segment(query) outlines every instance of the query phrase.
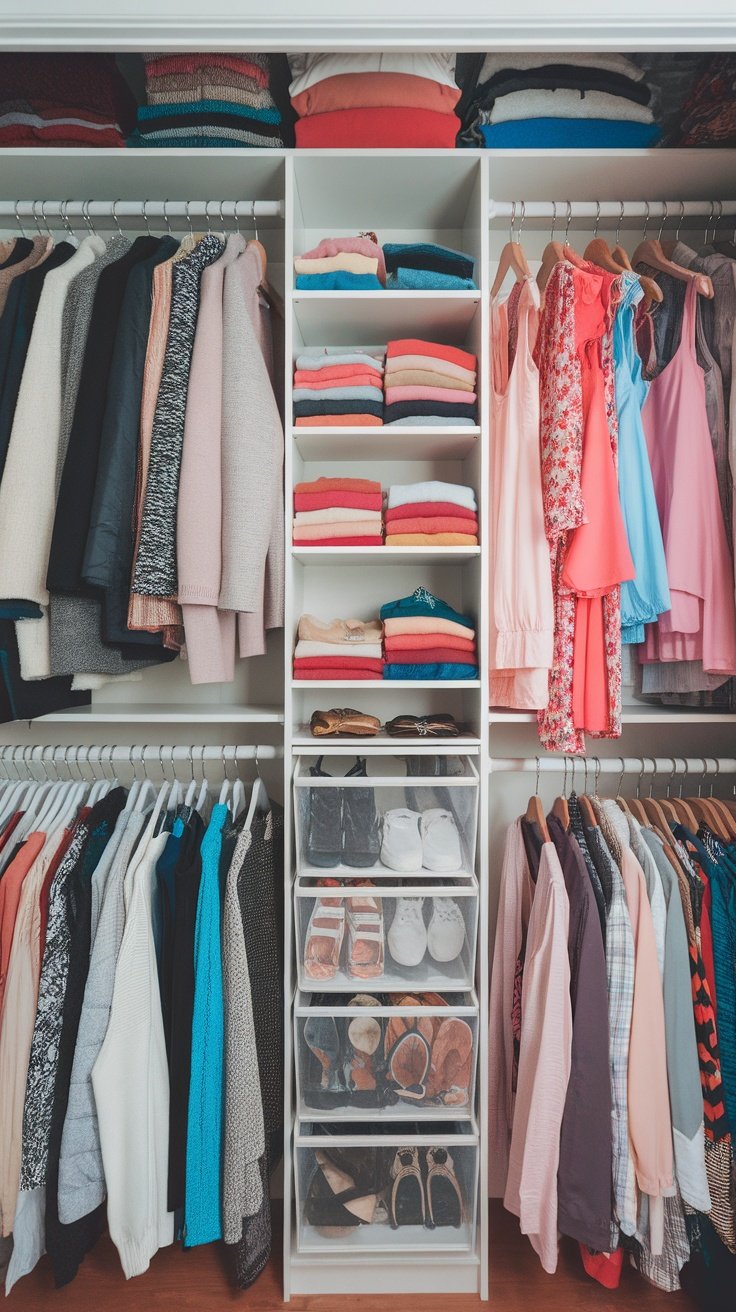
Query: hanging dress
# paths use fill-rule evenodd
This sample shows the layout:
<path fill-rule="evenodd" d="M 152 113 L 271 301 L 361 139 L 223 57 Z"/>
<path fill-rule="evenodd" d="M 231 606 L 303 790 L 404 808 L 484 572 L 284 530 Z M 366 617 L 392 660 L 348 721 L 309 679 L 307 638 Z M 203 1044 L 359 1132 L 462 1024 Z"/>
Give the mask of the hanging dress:
<path fill-rule="evenodd" d="M 531 710 L 540 710 L 547 706 L 549 671 L 552 661 L 554 614 L 549 554 L 544 528 L 539 443 L 539 376 L 532 355 L 538 325 L 539 294 L 535 281 L 527 278 L 514 298 L 513 324 L 514 344 L 511 348 L 512 323 L 509 302 L 494 300 L 491 306 L 491 357 L 492 459 L 491 495 L 492 523 L 490 705 Z"/>
<path fill-rule="evenodd" d="M 641 411 L 649 389 L 642 375 L 642 364 L 635 347 L 634 332 L 635 307 L 643 295 L 640 280 L 632 275 L 623 275 L 621 296 L 613 326 L 613 341 L 616 403 L 618 418 L 618 482 L 622 513 L 635 570 L 635 579 L 623 582 L 621 588 L 622 643 L 638 643 L 644 640 L 644 625 L 653 621 L 670 606 L 666 561 L 651 471 L 642 422 Z"/>
<path fill-rule="evenodd" d="M 694 282 L 687 289 L 680 344 L 668 365 L 652 383 L 642 414 L 666 556 L 672 606 L 654 625 L 648 626 L 641 660 L 702 661 L 705 672 L 732 674 L 736 672 L 736 614 L 732 563 L 722 512 L 706 408 L 704 376 L 695 353 L 697 296 Z"/>

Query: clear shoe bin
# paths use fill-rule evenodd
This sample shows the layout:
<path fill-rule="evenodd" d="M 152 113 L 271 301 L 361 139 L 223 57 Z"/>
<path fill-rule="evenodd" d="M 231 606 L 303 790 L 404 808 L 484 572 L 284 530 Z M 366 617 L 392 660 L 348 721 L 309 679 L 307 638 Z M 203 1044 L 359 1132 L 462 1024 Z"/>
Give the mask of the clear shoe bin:
<path fill-rule="evenodd" d="M 361 878 L 326 886 L 315 878 L 297 878 L 294 889 L 296 949 L 299 988 L 308 992 L 366 991 L 380 987 L 383 991 L 467 991 L 473 988 L 478 920 L 478 885 L 474 876 L 433 884 L 409 878 L 394 884 L 372 884 L 368 872 Z"/>
<path fill-rule="evenodd" d="M 473 1117 L 478 1027 L 478 1002 L 474 992 L 455 994 L 377 994 L 362 992 L 326 998 L 298 992 L 294 1012 L 294 1033 L 298 1115 L 301 1121 L 350 1121 L 365 1119 L 384 1121 L 470 1121 Z"/>
<path fill-rule="evenodd" d="M 424 1127 L 388 1123 L 378 1132 L 369 1124 L 355 1126 L 349 1133 L 333 1134 L 324 1124 L 302 1126 L 296 1138 L 296 1203 L 298 1252 L 318 1257 L 344 1255 L 349 1259 L 365 1252 L 396 1253 L 425 1250 L 429 1253 L 466 1253 L 474 1247 L 478 1177 L 478 1138 L 472 1126 L 458 1123 Z M 347 1196 L 347 1204 L 340 1201 L 340 1194 Z"/>
<path fill-rule="evenodd" d="M 479 793 L 477 769 L 471 756 L 439 752 L 435 755 L 370 755 L 362 758 L 358 748 L 355 756 L 298 757 L 294 774 L 294 807 L 296 831 L 297 875 L 305 876 L 355 877 L 360 874 L 372 880 L 395 879 L 409 874 L 426 880 L 466 878 L 474 875 Z"/>

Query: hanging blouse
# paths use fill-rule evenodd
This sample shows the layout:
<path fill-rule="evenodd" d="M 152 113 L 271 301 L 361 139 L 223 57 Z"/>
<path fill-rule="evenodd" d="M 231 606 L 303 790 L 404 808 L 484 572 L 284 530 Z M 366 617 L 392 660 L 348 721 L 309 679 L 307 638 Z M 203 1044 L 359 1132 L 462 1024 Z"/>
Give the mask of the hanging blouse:
<path fill-rule="evenodd" d="M 535 281 L 527 278 L 514 302 L 515 349 L 512 357 L 510 342 L 511 332 L 508 304 L 495 300 L 491 306 L 492 448 L 491 504 L 492 508 L 491 658 L 490 705 L 542 710 L 547 704 L 549 671 L 552 661 L 554 613 L 548 548 L 544 532 L 539 443 L 539 374 L 532 356 L 538 322 L 539 294 Z"/>

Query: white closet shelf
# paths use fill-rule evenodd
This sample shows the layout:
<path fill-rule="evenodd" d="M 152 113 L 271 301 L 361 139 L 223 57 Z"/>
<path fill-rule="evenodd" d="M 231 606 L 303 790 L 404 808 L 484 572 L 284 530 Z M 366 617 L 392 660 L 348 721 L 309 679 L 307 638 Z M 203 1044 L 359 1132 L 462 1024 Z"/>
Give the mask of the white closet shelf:
<path fill-rule="evenodd" d="M 390 1123 L 403 1121 L 416 1122 L 421 1126 L 423 1120 L 434 1122 L 442 1121 L 457 1122 L 471 1122 L 473 1118 L 472 1110 L 468 1108 L 433 1106 L 422 1108 L 400 1103 L 395 1106 L 370 1108 L 370 1120 Z M 311 1108 L 301 1101 L 298 1113 L 300 1121 L 307 1123 L 346 1123 L 365 1120 L 366 1109 L 337 1108 L 328 1110 Z"/>
<path fill-rule="evenodd" d="M 311 689 L 338 689 L 369 690 L 380 689 L 387 691 L 393 689 L 404 690 L 411 689 L 419 691 L 429 689 L 451 691 L 466 689 L 478 689 L 481 685 L 480 680 L 408 680 L 377 679 L 373 680 L 292 680 L 292 689 L 303 691 Z"/>
<path fill-rule="evenodd" d="M 622 723 L 631 725 L 690 724 L 694 725 L 721 724 L 736 724 L 736 713 L 724 712 L 711 712 L 698 710 L 663 706 L 645 706 L 640 709 L 636 708 L 624 709 L 622 713 Z M 536 724 L 536 712 L 492 710 L 489 713 L 489 725 L 516 724 Z"/>
<path fill-rule="evenodd" d="M 384 428 L 376 427 L 340 428 L 294 427 L 293 435 L 296 448 L 304 461 L 339 460 L 343 462 L 361 461 L 364 465 L 372 461 L 403 460 L 462 460 L 477 449 L 480 436 L 480 427 L 389 427 Z"/>
<path fill-rule="evenodd" d="M 294 290 L 291 294 L 294 316 L 306 346 L 353 344 L 358 339 L 384 343 L 396 338 L 421 336 L 451 338 L 456 342 L 463 342 L 481 303 L 481 291 L 433 291 L 415 292 L 386 290 L 357 292 L 304 291 Z"/>
<path fill-rule="evenodd" d="M 480 738 L 462 735 L 454 738 L 401 737 L 391 736 L 383 730 L 371 738 L 328 737 L 322 738 L 312 736 L 307 726 L 303 726 L 291 739 L 294 750 L 310 755 L 330 755 L 338 751 L 350 754 L 384 754 L 391 749 L 402 756 L 409 747 L 412 754 L 443 755 L 454 755 L 456 750 L 476 756 L 480 749 Z"/>
<path fill-rule="evenodd" d="M 117 723 L 230 724 L 271 724 L 280 725 L 284 723 L 284 713 L 280 708 L 269 706 L 260 707 L 221 704 L 199 705 L 192 703 L 131 704 L 94 702 L 89 705 L 51 713 L 40 717 L 32 723 L 91 724 Z"/>
<path fill-rule="evenodd" d="M 660 149 L 602 150 L 579 149 L 535 150 L 490 150 L 482 153 L 489 161 L 490 195 L 497 200 L 512 200 L 544 198 L 558 201 L 558 231 L 565 226 L 565 200 L 614 200 L 701 199 L 713 194 L 714 178 L 718 178 L 717 194 L 722 201 L 736 197 L 736 149 Z M 574 219 L 570 228 L 581 227 L 589 231 L 593 224 L 588 220 L 576 223 Z M 660 216 L 653 203 L 650 229 Z M 623 225 L 632 229 L 641 228 L 641 223 L 627 220 Z M 670 212 L 673 232 L 677 215 Z M 504 220 L 501 226 L 505 230 L 509 224 Z"/>
<path fill-rule="evenodd" d="M 333 565 L 354 565 L 369 561 L 381 565 L 396 563 L 405 564 L 461 564 L 465 561 L 480 556 L 480 547 L 458 546 L 433 547 L 429 546 L 403 547 L 376 546 L 372 547 L 298 547 L 292 547 L 292 557 L 304 564 Z"/>

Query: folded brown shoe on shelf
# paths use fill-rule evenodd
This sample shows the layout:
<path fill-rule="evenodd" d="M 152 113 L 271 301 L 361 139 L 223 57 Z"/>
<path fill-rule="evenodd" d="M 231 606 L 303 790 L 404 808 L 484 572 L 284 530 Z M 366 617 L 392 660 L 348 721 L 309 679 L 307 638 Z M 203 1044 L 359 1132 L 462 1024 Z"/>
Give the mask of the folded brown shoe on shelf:
<path fill-rule="evenodd" d="M 350 708 L 333 708 L 326 711 L 315 711 L 310 718 L 310 729 L 313 736 L 320 737 L 333 736 L 374 737 L 380 732 L 381 723 L 378 718 Z"/>
<path fill-rule="evenodd" d="M 460 733 L 460 728 L 451 714 L 437 714 L 424 716 L 402 715 L 394 718 L 386 723 L 385 728 L 389 736 L 402 737 L 423 737 L 444 738 L 457 737 Z"/>

